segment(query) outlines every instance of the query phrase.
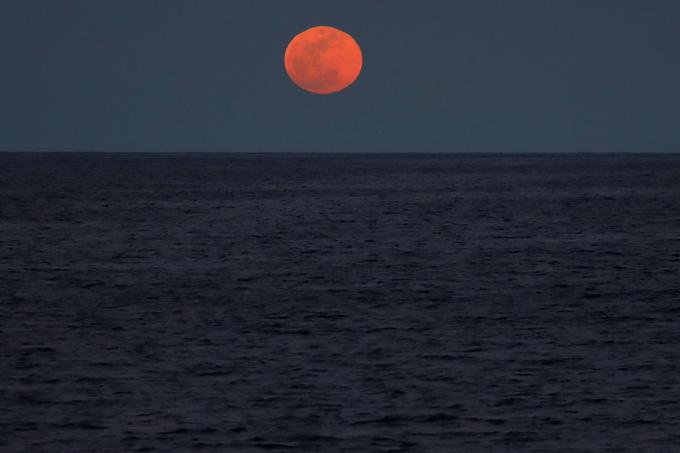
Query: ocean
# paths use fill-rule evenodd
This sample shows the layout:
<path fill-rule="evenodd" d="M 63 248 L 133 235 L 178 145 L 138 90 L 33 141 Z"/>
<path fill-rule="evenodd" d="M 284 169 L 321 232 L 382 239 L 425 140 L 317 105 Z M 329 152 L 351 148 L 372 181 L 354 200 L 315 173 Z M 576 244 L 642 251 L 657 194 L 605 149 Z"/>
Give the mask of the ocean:
<path fill-rule="evenodd" d="M 680 452 L 680 155 L 590 155 L 134 154 L 0 153 L 0 450 L 4 452 L 294 452 Z"/>

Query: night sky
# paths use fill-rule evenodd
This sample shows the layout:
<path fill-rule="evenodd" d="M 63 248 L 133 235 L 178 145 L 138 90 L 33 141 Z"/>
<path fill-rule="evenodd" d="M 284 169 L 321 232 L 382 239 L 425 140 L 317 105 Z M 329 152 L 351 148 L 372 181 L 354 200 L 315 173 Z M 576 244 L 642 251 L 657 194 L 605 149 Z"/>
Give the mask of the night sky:
<path fill-rule="evenodd" d="M 680 151 L 680 3 L 676 0 L 631 0 L 529 1 L 485 0 L 453 1 L 183 0 L 0 0 L 0 150 L 148 151 L 491 152 L 657 152 Z M 289 81 L 283 66 L 283 53 L 292 36 L 314 25 L 333 25 L 355 36 L 364 51 L 364 70 L 356 84 L 339 94 L 324 97 L 303 92 Z"/>

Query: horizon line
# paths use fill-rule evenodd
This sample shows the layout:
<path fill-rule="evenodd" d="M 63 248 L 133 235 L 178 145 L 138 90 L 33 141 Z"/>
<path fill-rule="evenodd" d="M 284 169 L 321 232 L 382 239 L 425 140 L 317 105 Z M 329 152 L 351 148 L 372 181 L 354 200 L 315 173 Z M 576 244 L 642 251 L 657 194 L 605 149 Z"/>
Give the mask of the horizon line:
<path fill-rule="evenodd" d="M 417 156 L 432 155 L 671 155 L 680 154 L 680 151 L 425 151 L 421 152 L 415 151 L 238 151 L 202 150 L 198 151 L 180 150 L 98 150 L 0 150 L 0 154 L 148 154 L 167 155 L 208 154 L 259 155 L 386 155 L 413 155 Z"/>

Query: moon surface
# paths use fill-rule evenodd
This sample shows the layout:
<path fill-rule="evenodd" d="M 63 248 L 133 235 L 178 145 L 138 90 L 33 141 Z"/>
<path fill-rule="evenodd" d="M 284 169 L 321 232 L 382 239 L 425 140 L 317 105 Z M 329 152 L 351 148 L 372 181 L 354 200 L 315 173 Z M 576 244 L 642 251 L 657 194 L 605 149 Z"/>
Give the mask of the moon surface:
<path fill-rule="evenodd" d="M 360 47 L 353 37 L 345 32 L 333 27 L 325 26 L 318 26 L 309 29 L 295 36 L 288 46 L 285 53 L 285 68 L 292 81 L 301 88 L 312 93 L 325 95 L 338 92 L 343 90 L 355 82 L 361 72 L 363 64 L 363 55 Z"/>

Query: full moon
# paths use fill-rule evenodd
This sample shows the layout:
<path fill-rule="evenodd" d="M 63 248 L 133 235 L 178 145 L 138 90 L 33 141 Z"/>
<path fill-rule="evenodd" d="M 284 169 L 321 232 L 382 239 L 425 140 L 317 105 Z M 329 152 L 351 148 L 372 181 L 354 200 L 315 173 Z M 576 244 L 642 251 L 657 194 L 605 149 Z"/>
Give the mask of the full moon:
<path fill-rule="evenodd" d="M 336 28 L 325 26 L 318 26 L 309 29 L 295 36 L 288 46 L 285 53 L 285 68 L 292 81 L 301 88 L 312 93 L 325 95 L 338 92 L 343 90 L 355 82 L 361 71 L 363 64 L 362 50 L 352 36 Z"/>

